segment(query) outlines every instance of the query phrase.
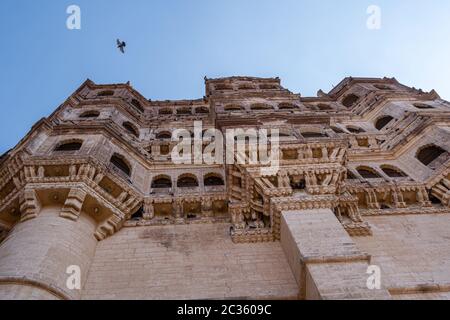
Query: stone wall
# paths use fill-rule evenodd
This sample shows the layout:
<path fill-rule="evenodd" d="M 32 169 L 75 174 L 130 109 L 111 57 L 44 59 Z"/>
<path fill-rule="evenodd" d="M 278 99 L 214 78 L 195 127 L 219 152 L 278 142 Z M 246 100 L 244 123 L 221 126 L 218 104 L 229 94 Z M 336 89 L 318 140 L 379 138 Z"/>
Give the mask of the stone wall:
<path fill-rule="evenodd" d="M 358 249 L 331 210 L 327 209 L 320 210 L 308 210 L 286 211 L 282 214 L 281 242 L 300 288 L 300 297 L 308 300 L 317 299 L 389 299 L 390 297 L 386 290 L 368 290 L 367 285 L 367 273 L 369 257 Z"/>
<path fill-rule="evenodd" d="M 280 243 L 233 244 L 230 238 L 228 224 L 172 226 L 125 228 L 98 244 L 95 256 L 82 297 L 84 299 L 227 299 L 231 298 L 242 299 L 252 298 L 259 299 L 270 298 L 283 299 L 293 299 L 297 297 L 298 288 L 281 247 Z"/>
<path fill-rule="evenodd" d="M 366 217 L 367 221 L 372 225 L 373 237 L 357 237 L 353 238 L 360 249 L 369 253 L 372 257 L 372 264 L 379 265 L 382 270 L 382 282 L 397 298 L 412 299 L 412 298 L 425 299 L 446 298 L 450 297 L 450 227 L 450 217 L 447 213 L 443 215 L 423 215 L 376 217 Z M 397 296 L 402 293 L 406 295 Z"/>

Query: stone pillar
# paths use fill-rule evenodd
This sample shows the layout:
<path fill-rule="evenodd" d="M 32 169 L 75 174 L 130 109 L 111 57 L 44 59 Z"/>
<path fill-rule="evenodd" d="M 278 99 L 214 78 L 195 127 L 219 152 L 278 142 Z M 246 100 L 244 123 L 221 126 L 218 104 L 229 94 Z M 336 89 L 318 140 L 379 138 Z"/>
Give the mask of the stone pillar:
<path fill-rule="evenodd" d="M 66 273 L 69 266 L 75 265 L 80 267 L 81 273 L 81 285 L 86 280 L 91 261 L 94 255 L 97 242 L 94 236 L 96 222 L 82 211 L 77 221 L 61 217 L 62 208 L 57 206 L 47 206 L 40 209 L 35 218 L 17 224 L 9 233 L 7 237 L 0 246 L 0 299 L 79 299 L 81 295 L 81 290 L 70 290 L 66 284 L 70 274 Z"/>
<path fill-rule="evenodd" d="M 359 251 L 357 247 L 334 214 L 330 209 L 322 209 L 318 210 L 288 211 L 282 213 L 281 230 L 281 242 L 289 263 L 300 288 L 300 298 L 309 300 L 330 299 L 390 299 L 390 295 L 386 289 L 371 290 L 367 289 L 367 281 L 370 275 L 366 273 L 369 266 L 370 256 Z"/>

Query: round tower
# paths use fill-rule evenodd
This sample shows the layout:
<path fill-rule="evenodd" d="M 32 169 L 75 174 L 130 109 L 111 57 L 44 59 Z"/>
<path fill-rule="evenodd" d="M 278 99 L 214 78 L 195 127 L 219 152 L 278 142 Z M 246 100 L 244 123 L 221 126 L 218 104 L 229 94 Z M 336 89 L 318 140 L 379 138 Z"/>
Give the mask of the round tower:
<path fill-rule="evenodd" d="M 59 166 L 60 174 L 55 176 L 51 171 L 55 167 L 45 166 L 20 166 L 13 178 L 16 188 L 0 201 L 5 203 L 5 210 L 0 211 L 0 226 L 7 232 L 0 244 L 0 300 L 7 299 L 80 299 L 84 283 L 94 256 L 97 243 L 118 231 L 130 210 L 138 205 L 139 200 L 112 182 L 115 178 L 110 175 L 108 184 L 99 185 L 107 174 L 103 168 L 84 159 L 85 163 Z M 114 188 L 119 191 L 119 196 L 115 197 L 106 191 Z"/>
<path fill-rule="evenodd" d="M 40 209 L 35 218 L 17 224 L 10 232 L 0 246 L 0 299 L 79 299 L 81 294 L 81 288 L 74 288 L 70 276 L 77 276 L 71 267 L 79 268 L 81 277 L 80 284 L 84 280 L 94 254 L 97 242 L 94 236 L 96 225 L 94 219 L 82 212 L 77 222 L 60 216 L 62 208 L 57 206 L 47 206 Z M 74 282 L 76 287 L 76 278 Z"/>

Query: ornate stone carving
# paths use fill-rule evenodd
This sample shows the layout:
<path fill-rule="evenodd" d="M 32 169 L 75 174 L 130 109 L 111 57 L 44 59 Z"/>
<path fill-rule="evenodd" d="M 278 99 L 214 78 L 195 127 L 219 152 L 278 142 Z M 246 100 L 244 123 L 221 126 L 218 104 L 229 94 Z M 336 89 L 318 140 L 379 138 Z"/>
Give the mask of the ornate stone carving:
<path fill-rule="evenodd" d="M 87 194 L 84 190 L 77 188 L 72 188 L 69 193 L 69 194 L 61 211 L 61 217 L 76 221 L 80 215 L 85 198 Z"/>
<path fill-rule="evenodd" d="M 22 222 L 35 218 L 39 214 L 40 208 L 40 203 L 35 191 L 32 189 L 25 188 L 21 194 L 19 199 L 20 203 L 21 218 L 21 222 Z"/>
<path fill-rule="evenodd" d="M 166 130 L 156 114 L 140 113 L 135 106 L 130 107 L 130 96 L 117 104 L 112 112 L 118 117 L 124 112 L 132 116 L 134 125 L 146 133 L 139 135 L 142 141 L 124 131 L 123 126 L 112 119 L 77 119 L 77 109 L 96 102 L 86 98 L 95 84 L 91 83 L 83 91 L 67 101 L 71 113 L 57 113 L 49 120 L 34 128 L 36 132 L 45 128 L 54 142 L 45 142 L 45 148 L 18 148 L 0 164 L 0 211 L 10 210 L 20 203 L 23 221 L 39 214 L 39 201 L 36 195 L 37 190 L 51 189 L 67 196 L 63 201 L 61 217 L 77 221 L 87 194 L 91 194 L 107 212 L 108 217 L 99 228 L 101 237 L 115 233 L 135 211 L 143 203 L 142 220 L 152 224 L 163 220 L 186 224 L 185 204 L 189 207 L 198 202 L 202 217 L 213 222 L 213 201 L 230 201 L 227 218 L 232 222 L 238 241 L 254 241 L 252 237 L 266 240 L 279 238 L 279 216 L 282 210 L 300 208 L 329 208 L 338 210 L 338 215 L 350 219 L 342 224 L 351 233 L 370 233 L 362 218 L 367 215 L 404 214 L 409 208 L 412 213 L 420 206 L 427 213 L 443 211 L 430 203 L 429 194 L 446 206 L 450 207 L 450 170 L 445 162 L 427 179 L 391 178 L 382 173 L 383 179 L 345 179 L 345 172 L 355 163 L 371 163 L 373 155 L 395 159 L 393 148 L 401 148 L 405 137 L 420 135 L 423 128 L 434 125 L 435 117 L 428 115 L 418 115 L 411 112 L 382 132 L 349 132 L 350 122 L 367 122 L 369 114 L 394 96 L 399 99 L 436 99 L 435 95 L 416 92 L 403 92 L 389 96 L 384 92 L 366 92 L 352 110 L 347 110 L 344 119 L 324 112 L 316 115 L 312 125 L 311 119 L 295 113 L 290 117 L 279 117 L 269 124 L 291 134 L 288 140 L 281 139 L 280 154 L 287 156 L 281 159 L 278 173 L 271 176 L 261 176 L 260 165 L 234 164 L 227 167 L 227 186 L 222 188 L 205 188 L 201 178 L 199 188 L 176 188 L 176 177 L 173 172 L 183 167 L 169 163 L 171 157 L 150 158 L 148 152 L 163 144 L 173 146 L 174 142 L 154 140 L 155 134 Z M 151 183 L 143 177 L 133 175 L 133 180 L 118 169 L 110 170 L 108 160 L 113 150 L 126 149 L 130 159 L 142 167 L 139 172 L 146 174 L 152 170 L 158 171 L 160 175 L 169 174 L 173 185 L 161 194 L 152 188 L 149 195 L 145 185 Z M 91 128 L 96 124 L 106 138 L 92 141 L 92 148 L 85 148 L 75 153 L 53 153 L 52 148 L 60 132 L 83 141 L 84 128 Z M 266 118 L 257 113 L 249 113 L 245 118 L 223 113 L 219 105 L 216 110 L 214 124 L 208 124 L 211 128 L 218 127 L 224 132 L 230 125 L 250 129 L 260 126 L 268 127 Z M 330 122 L 341 131 L 330 136 L 304 138 L 302 132 L 333 132 Z M 282 97 L 284 101 L 301 98 L 286 92 L 272 91 L 273 102 Z M 332 94 L 318 98 L 314 103 L 322 102 L 340 104 L 338 97 Z M 156 211 L 166 212 L 168 203 L 173 206 L 168 219 L 154 219 Z M 245 103 L 249 97 L 237 90 L 233 99 Z M 191 102 L 196 107 L 203 107 L 210 101 L 208 96 L 204 100 Z M 199 177 L 205 174 L 204 169 L 185 167 Z M 170 119 L 182 122 L 186 118 L 171 111 Z M 220 105 L 226 105 L 229 98 L 226 94 L 220 98 Z M 388 131 L 392 128 L 403 130 L 398 134 Z M 191 111 L 186 119 L 194 119 Z M 171 108 L 167 101 L 164 108 Z M 150 122 L 151 128 L 145 128 Z"/>
<path fill-rule="evenodd" d="M 144 220 L 152 220 L 154 217 L 154 206 L 152 202 L 153 201 L 145 200 L 144 203 L 144 211 L 143 216 Z"/>

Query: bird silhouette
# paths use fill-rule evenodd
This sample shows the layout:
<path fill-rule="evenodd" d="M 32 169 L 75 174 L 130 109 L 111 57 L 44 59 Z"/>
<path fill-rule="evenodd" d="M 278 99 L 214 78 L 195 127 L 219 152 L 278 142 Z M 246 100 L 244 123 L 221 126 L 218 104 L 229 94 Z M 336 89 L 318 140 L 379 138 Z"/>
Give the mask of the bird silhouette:
<path fill-rule="evenodd" d="M 125 42 L 118 39 L 117 40 L 117 47 L 122 53 L 126 53 L 125 52 L 126 43 Z"/>

